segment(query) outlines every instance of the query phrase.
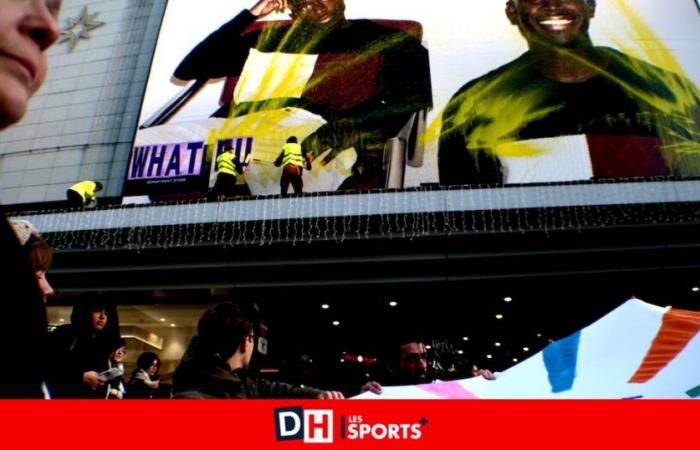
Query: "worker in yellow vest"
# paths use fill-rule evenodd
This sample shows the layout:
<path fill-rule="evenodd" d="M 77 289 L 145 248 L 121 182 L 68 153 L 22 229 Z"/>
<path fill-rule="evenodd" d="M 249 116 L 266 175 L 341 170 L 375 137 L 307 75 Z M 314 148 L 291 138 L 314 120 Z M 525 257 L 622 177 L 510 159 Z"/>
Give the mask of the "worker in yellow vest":
<path fill-rule="evenodd" d="M 71 207 L 85 207 L 90 208 L 96 206 L 97 201 L 96 196 L 96 192 L 102 191 L 103 187 L 99 181 L 86 180 L 77 183 L 71 186 L 66 193 L 68 205 Z"/>
<path fill-rule="evenodd" d="M 309 154 L 304 152 L 298 141 L 296 136 L 289 137 L 280 154 L 274 163 L 277 167 L 282 166 L 282 175 L 280 181 L 281 192 L 282 196 L 287 196 L 290 183 L 295 193 L 302 193 L 303 186 L 302 173 L 304 168 L 311 171 L 311 158 Z"/>
<path fill-rule="evenodd" d="M 236 183 L 236 177 L 242 173 L 244 167 L 248 165 L 250 159 L 250 155 L 243 164 L 235 157 L 232 142 L 225 143 L 223 152 L 216 158 L 217 170 L 216 181 L 214 186 L 210 195 L 210 200 L 221 200 L 226 197 L 234 196 Z"/>

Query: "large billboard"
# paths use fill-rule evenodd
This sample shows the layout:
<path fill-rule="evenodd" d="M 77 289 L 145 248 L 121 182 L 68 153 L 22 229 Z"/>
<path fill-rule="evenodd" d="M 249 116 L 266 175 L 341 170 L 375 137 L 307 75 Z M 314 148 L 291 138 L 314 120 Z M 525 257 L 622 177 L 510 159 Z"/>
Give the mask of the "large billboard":
<path fill-rule="evenodd" d="M 170 0 L 164 17 L 125 181 L 125 195 L 208 190 L 216 177 L 216 158 L 231 141 L 237 172 L 238 193 L 258 195 L 280 194 L 280 180 L 295 159 L 286 145 L 293 135 L 306 158 L 296 158 L 305 192 L 412 187 L 424 184 L 522 184 L 618 178 L 696 176 L 700 171 L 700 18 L 693 0 L 565 0 L 459 1 L 407 2 L 403 0 L 303 0 L 246 2 L 238 0 Z"/>

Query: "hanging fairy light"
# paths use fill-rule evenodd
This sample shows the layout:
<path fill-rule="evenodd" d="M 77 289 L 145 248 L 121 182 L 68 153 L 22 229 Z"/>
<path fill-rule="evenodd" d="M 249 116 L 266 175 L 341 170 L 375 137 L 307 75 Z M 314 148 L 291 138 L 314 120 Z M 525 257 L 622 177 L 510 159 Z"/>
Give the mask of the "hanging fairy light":
<path fill-rule="evenodd" d="M 164 249 L 205 245 L 228 247 L 267 246 L 282 242 L 298 245 L 321 241 L 344 243 L 349 240 L 386 239 L 418 239 L 426 237 L 490 233 L 519 233 L 536 230 L 547 234 L 564 230 L 613 227 L 626 224 L 693 223 L 700 221 L 700 209 L 670 204 L 643 204 L 639 198 L 640 180 L 597 180 L 529 187 L 469 186 L 438 189 L 423 186 L 397 191 L 347 191 L 340 193 L 310 193 L 301 195 L 236 198 L 213 203 L 199 199 L 144 205 L 105 205 L 93 210 L 66 208 L 9 214 L 36 223 L 48 242 L 58 251 L 70 249 L 110 250 L 159 248 Z M 615 195 L 616 205 L 600 205 L 598 190 Z M 698 181 L 689 180 L 688 190 Z"/>

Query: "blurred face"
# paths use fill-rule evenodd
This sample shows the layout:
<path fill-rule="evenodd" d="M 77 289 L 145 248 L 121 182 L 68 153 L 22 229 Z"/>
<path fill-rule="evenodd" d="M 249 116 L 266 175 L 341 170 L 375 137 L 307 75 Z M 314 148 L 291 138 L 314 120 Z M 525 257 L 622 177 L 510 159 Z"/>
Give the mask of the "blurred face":
<path fill-rule="evenodd" d="M 587 37 L 590 21 L 595 11 L 595 0 L 512 0 L 507 3 L 506 12 L 511 23 L 517 26 L 528 41 L 539 39 L 553 44 L 562 45 L 576 44 L 583 37 Z"/>
<path fill-rule="evenodd" d="M 115 363 L 122 363 L 125 357 L 126 353 L 126 349 L 125 347 L 121 347 L 116 350 L 115 351 L 113 359 Z"/>
<path fill-rule="evenodd" d="M 106 326 L 108 318 L 105 308 L 100 310 L 94 311 L 91 312 L 90 320 L 94 331 L 97 332 L 101 331 Z"/>
<path fill-rule="evenodd" d="M 159 365 L 158 360 L 153 360 L 152 364 L 148 367 L 147 372 L 149 376 L 154 376 L 158 373 L 159 367 Z"/>
<path fill-rule="evenodd" d="M 424 343 L 411 342 L 401 346 L 401 357 L 399 365 L 399 375 L 408 382 L 416 384 L 426 381 L 427 375 L 427 352 Z"/>
<path fill-rule="evenodd" d="M 290 5 L 292 18 L 302 18 L 310 22 L 321 24 L 331 23 L 343 19 L 345 7 L 344 0 L 291 0 Z"/>
<path fill-rule="evenodd" d="M 243 367 L 248 369 L 254 351 L 254 347 L 255 339 L 252 333 L 245 338 Z"/>
<path fill-rule="evenodd" d="M 25 114 L 28 100 L 43 83 L 46 73 L 46 60 L 45 51 L 60 35 L 57 18 L 62 0 L 0 0 L 0 130 L 17 121 Z"/>
<path fill-rule="evenodd" d="M 46 303 L 48 298 L 49 297 L 53 296 L 54 292 L 46 277 L 46 271 L 40 270 L 35 272 L 35 274 L 44 303 Z"/>

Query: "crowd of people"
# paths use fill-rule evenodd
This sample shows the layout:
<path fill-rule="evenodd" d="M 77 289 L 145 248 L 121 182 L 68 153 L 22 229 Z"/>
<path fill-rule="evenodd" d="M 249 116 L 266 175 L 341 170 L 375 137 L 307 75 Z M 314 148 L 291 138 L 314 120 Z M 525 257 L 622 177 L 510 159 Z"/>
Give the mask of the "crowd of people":
<path fill-rule="evenodd" d="M 445 109 L 439 145 L 438 163 L 441 184 L 516 181 L 517 166 L 507 152 L 498 151 L 497 145 L 561 136 L 587 135 L 590 143 L 594 177 L 647 176 L 697 173 L 696 154 L 667 154 L 671 144 L 697 142 L 698 91 L 690 81 L 612 49 L 595 46 L 587 33 L 597 5 L 594 0 L 543 1 L 507 0 L 506 15 L 527 41 L 529 51 L 514 61 L 464 85 L 452 98 Z M 52 250 L 29 222 L 0 218 L 0 247 L 6 263 L 0 278 L 7 300 L 3 305 L 10 320 L 0 328 L 0 341 L 10 343 L 0 362 L 0 397 L 33 398 L 245 398 L 274 397 L 343 398 L 342 392 L 297 386 L 261 378 L 250 368 L 255 339 L 253 320 L 238 304 L 221 303 L 204 312 L 197 331 L 174 374 L 172 386 L 160 382 L 160 359 L 154 352 L 141 353 L 128 382 L 125 378 L 126 341 L 121 337 L 116 306 L 98 299 L 75 304 L 70 323 L 48 333 L 45 303 L 54 291 L 45 277 L 52 261 Z M 188 80 L 240 75 L 245 57 L 255 47 L 262 51 L 288 45 L 284 50 L 305 53 L 351 54 L 377 41 L 393 43 L 379 52 L 384 61 L 375 76 L 403 73 L 402 83 L 388 75 L 367 98 L 341 98 L 345 102 L 330 109 L 330 99 L 303 98 L 310 110 L 332 110 L 326 125 L 301 142 L 290 136 L 276 163 L 284 168 L 280 189 L 285 196 L 290 183 L 296 193 L 303 189 L 301 174 L 323 150 L 331 148 L 330 159 L 341 149 L 353 146 L 358 152 L 352 175 L 341 188 L 374 187 L 384 176 L 381 160 L 384 144 L 415 110 L 432 106 L 426 51 L 415 37 L 366 21 L 346 21 L 343 1 L 260 0 L 251 9 L 242 12 L 195 47 L 175 70 L 176 79 Z M 43 83 L 47 68 L 46 51 L 59 37 L 58 16 L 62 0 L 20 1 L 0 0 L 0 130 L 18 122 L 26 112 L 28 101 Z M 428 383 L 425 344 L 415 339 L 397 343 L 397 359 L 388 361 L 387 379 L 367 382 L 360 390 L 379 393 L 383 384 Z M 219 175 L 213 194 L 216 199 L 229 195 L 243 169 L 229 146 L 218 159 Z M 240 34 L 258 18 L 289 7 L 297 27 L 282 26 L 264 40 L 259 40 L 260 33 Z M 531 121 L 498 111 L 498 99 L 529 95 L 540 101 L 532 107 L 548 114 L 527 114 Z M 65 197 L 72 206 L 91 207 L 103 185 L 88 179 L 69 187 Z M 284 39 L 292 31 L 321 36 L 310 49 L 302 40 Z M 217 57 L 223 47 L 233 47 L 243 57 L 223 59 Z M 245 108 L 228 103 L 223 115 L 242 114 Z M 679 100 L 677 90 L 666 89 L 670 84 L 689 96 Z M 475 370 L 477 375 L 493 378 L 491 372 Z M 494 128 L 508 133 L 490 135 Z M 493 85 L 502 87 L 494 97 Z"/>

